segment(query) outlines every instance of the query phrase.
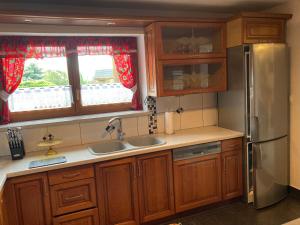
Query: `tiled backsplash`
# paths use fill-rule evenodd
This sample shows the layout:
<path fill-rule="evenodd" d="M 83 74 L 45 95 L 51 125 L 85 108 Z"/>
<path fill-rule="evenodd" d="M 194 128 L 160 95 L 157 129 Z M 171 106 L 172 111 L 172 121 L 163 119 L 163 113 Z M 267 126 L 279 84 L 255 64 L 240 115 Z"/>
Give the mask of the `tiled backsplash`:
<path fill-rule="evenodd" d="M 157 133 L 164 133 L 164 112 L 169 110 L 174 111 L 179 107 L 183 107 L 184 111 L 179 114 L 175 113 L 175 130 L 192 128 L 204 126 L 217 125 L 217 99 L 215 94 L 199 94 L 195 95 L 176 97 L 157 98 L 157 108 L 158 112 L 157 117 Z M 25 149 L 27 152 L 41 150 L 37 145 L 48 132 L 52 134 L 57 138 L 63 140 L 63 143 L 57 147 L 65 147 L 96 142 L 103 140 L 116 139 L 115 131 L 111 136 L 109 135 L 104 136 L 104 130 L 109 120 L 101 121 L 96 120 L 92 122 L 76 122 L 63 125 L 54 125 L 42 127 L 30 128 L 24 128 L 22 131 L 25 145 Z M 142 116 L 127 118 L 122 118 L 123 126 L 123 130 L 126 134 L 125 137 L 144 135 L 149 134 L 149 121 L 148 116 Z M 4 132 L 0 132 L 0 155 L 10 155 L 6 137 Z"/>

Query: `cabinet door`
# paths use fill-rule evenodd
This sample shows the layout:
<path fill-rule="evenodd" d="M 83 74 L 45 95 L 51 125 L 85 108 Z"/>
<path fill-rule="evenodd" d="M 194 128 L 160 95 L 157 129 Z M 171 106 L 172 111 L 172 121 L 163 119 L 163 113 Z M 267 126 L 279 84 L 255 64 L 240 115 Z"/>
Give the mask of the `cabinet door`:
<path fill-rule="evenodd" d="M 174 174 L 175 196 L 175 202 L 176 212 L 179 212 L 217 202 L 222 200 L 221 185 L 221 167 L 220 154 L 210 155 L 184 160 L 174 161 Z"/>
<path fill-rule="evenodd" d="M 43 173 L 33 175 L 10 179 L 7 183 L 5 188 L 5 192 L 7 208 L 9 225 L 51 225 L 51 215 L 47 175 Z"/>
<path fill-rule="evenodd" d="M 0 225 L 5 225 L 7 224 L 5 220 L 6 212 L 4 209 L 5 209 L 4 204 L 3 192 L 0 192 Z"/>
<path fill-rule="evenodd" d="M 158 63 L 159 67 L 159 76 L 158 78 L 159 88 L 158 92 L 160 96 L 174 96 L 178 95 L 199 93 L 206 92 L 210 92 L 225 91 L 227 87 L 226 66 L 226 59 L 222 58 L 216 59 L 201 59 L 179 60 L 171 60 L 161 61 Z"/>
<path fill-rule="evenodd" d="M 157 40 L 157 47 L 159 55 L 159 59 L 176 59 L 199 58 L 226 57 L 225 36 L 225 23 L 196 23 L 188 22 L 190 23 L 180 22 L 161 22 L 156 24 L 158 29 L 157 30 L 158 35 Z"/>
<path fill-rule="evenodd" d="M 96 207 L 95 209 L 91 209 L 75 213 L 62 216 L 53 219 L 53 225 L 99 225 L 99 221 L 98 210 Z"/>
<path fill-rule="evenodd" d="M 91 208 L 96 206 L 96 190 L 94 178 L 87 179 L 80 180 L 54 185 L 50 187 L 51 198 L 52 212 L 54 216 L 56 216 L 81 210 Z"/>
<path fill-rule="evenodd" d="M 277 42 L 285 42 L 285 20 L 281 19 L 261 18 L 246 18 L 244 21 L 244 43 L 261 43 L 270 42 L 268 43 Z"/>
<path fill-rule="evenodd" d="M 98 191 L 99 213 L 100 211 L 101 225 L 134 225 L 139 224 L 138 217 L 138 208 L 137 187 L 135 169 L 135 158 L 126 158 L 128 159 L 116 160 L 111 162 L 105 163 L 101 163 L 96 166 L 96 175 Z"/>
<path fill-rule="evenodd" d="M 158 219 L 174 214 L 173 178 L 172 171 L 172 160 L 171 151 L 165 151 L 158 153 L 150 154 L 143 156 L 137 158 L 138 168 L 138 181 L 139 199 L 140 219 L 142 223 Z"/>
<path fill-rule="evenodd" d="M 148 95 L 152 96 L 156 96 L 157 95 L 156 66 L 156 62 L 155 43 L 155 36 L 154 27 L 155 26 L 151 25 L 147 27 L 145 34 L 146 55 L 147 77 L 147 87 Z"/>
<path fill-rule="evenodd" d="M 242 175 L 242 151 L 240 150 L 241 151 L 236 151 L 226 152 L 222 153 L 222 179 L 223 199 L 225 200 L 241 196 L 243 192 Z"/>

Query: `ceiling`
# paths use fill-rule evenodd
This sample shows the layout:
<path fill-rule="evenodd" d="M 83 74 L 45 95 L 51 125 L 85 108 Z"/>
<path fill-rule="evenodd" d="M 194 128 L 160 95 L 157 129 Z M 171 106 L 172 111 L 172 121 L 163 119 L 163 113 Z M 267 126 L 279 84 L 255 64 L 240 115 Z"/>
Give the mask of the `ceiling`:
<path fill-rule="evenodd" d="M 67 10 L 86 12 L 84 11 L 94 12 L 98 10 L 106 12 L 106 9 L 119 9 L 114 12 L 116 13 L 127 14 L 156 15 L 158 10 L 161 14 L 165 14 L 162 12 L 173 11 L 178 13 L 173 13 L 173 17 L 177 15 L 182 16 L 185 11 L 187 15 L 193 17 L 194 15 L 199 16 L 203 12 L 204 14 L 208 12 L 221 13 L 234 13 L 240 11 L 259 11 L 283 3 L 288 0 L 26 0 L 26 4 L 23 0 L 0 0 L 0 10 L 28 10 L 57 11 L 61 11 L 63 12 Z"/>

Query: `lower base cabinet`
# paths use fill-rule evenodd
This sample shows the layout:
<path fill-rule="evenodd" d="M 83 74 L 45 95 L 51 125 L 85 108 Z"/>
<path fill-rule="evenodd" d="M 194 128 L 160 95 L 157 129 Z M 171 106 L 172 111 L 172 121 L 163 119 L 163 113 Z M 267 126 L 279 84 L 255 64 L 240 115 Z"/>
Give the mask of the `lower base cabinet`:
<path fill-rule="evenodd" d="M 172 215 L 176 212 L 180 212 L 241 196 L 243 192 L 242 175 L 242 138 L 221 141 L 222 152 L 196 156 L 192 158 L 173 159 L 171 150 L 167 150 L 133 157 L 69 168 L 13 178 L 9 179 L 5 185 L 3 195 L 4 201 L 0 198 L 0 213 L 7 212 L 4 216 L 0 214 L 0 225 L 137 225 L 161 219 Z"/>
<path fill-rule="evenodd" d="M 135 225 L 139 224 L 139 220 L 138 207 L 136 173 L 135 158 L 128 158 L 126 159 L 116 160 L 106 163 L 101 163 L 96 166 L 96 175 L 98 194 L 99 209 L 100 215 L 101 225 Z"/>
<path fill-rule="evenodd" d="M 99 221 L 98 209 L 96 208 L 92 209 L 70 214 L 63 216 L 58 217 L 53 219 L 53 225 L 98 225 L 100 224 Z"/>
<path fill-rule="evenodd" d="M 220 154 L 214 154 L 212 155 L 202 156 L 194 158 L 175 161 L 174 164 L 174 178 L 175 200 L 175 204 L 176 212 L 180 212 L 217 202 L 222 201 L 221 180 L 221 163 Z"/>
<path fill-rule="evenodd" d="M 5 191 L 6 207 L 8 214 L 8 225 L 52 225 L 51 216 L 51 211 L 50 206 L 49 193 L 48 178 L 46 172 L 37 174 L 20 177 L 15 178 L 8 181 L 5 187 Z"/>
<path fill-rule="evenodd" d="M 243 193 L 242 172 L 242 151 L 229 151 L 231 152 L 226 152 L 222 153 L 222 180 L 223 199 L 226 200 L 241 196 Z"/>
<path fill-rule="evenodd" d="M 174 206 L 173 176 L 172 165 L 172 155 L 171 151 L 163 151 L 165 152 L 154 153 L 137 157 L 138 173 L 138 183 L 139 203 L 140 219 L 141 223 L 147 222 L 163 218 L 171 215 L 175 213 Z"/>

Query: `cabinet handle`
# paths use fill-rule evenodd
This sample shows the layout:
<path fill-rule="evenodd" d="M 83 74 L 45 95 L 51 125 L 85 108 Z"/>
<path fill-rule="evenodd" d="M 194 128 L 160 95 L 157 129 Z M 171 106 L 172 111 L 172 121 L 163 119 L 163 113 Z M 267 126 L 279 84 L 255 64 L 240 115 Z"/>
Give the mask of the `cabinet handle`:
<path fill-rule="evenodd" d="M 78 195 L 69 197 L 65 197 L 65 200 L 68 201 L 72 201 L 82 199 L 84 197 L 83 194 Z"/>
<path fill-rule="evenodd" d="M 81 173 L 79 172 L 77 173 L 63 175 L 63 178 L 69 179 L 74 178 L 81 175 Z"/>

